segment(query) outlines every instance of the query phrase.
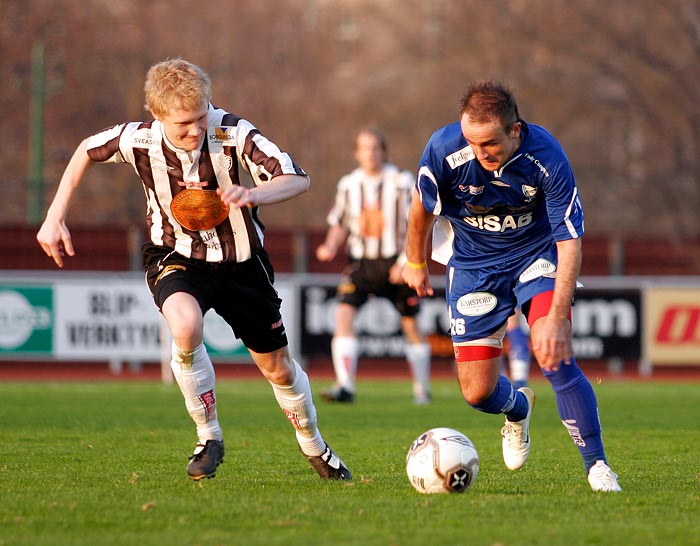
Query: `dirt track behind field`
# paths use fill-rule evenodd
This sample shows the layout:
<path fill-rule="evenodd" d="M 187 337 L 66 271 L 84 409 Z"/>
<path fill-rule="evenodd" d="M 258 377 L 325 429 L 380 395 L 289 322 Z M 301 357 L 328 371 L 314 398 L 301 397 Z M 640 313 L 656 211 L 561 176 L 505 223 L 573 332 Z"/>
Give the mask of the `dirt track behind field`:
<path fill-rule="evenodd" d="M 146 363 L 138 369 L 124 365 L 120 373 L 114 373 L 105 362 L 18 362 L 0 361 L 0 381 L 161 381 L 161 366 L 156 363 Z M 605 361 L 580 361 L 579 364 L 593 383 L 606 380 L 668 381 L 677 380 L 700 381 L 700 366 L 656 366 L 650 376 L 641 376 L 638 371 L 638 362 L 625 362 L 620 373 L 614 373 L 609 370 Z M 385 379 L 410 380 L 411 376 L 406 362 L 399 359 L 384 360 L 370 359 L 361 359 L 358 368 L 358 379 Z M 261 374 L 253 364 L 229 364 L 217 363 L 215 366 L 218 379 L 247 379 L 262 378 Z M 306 361 L 306 368 L 311 379 L 330 380 L 334 378 L 332 363 L 328 358 Z M 431 378 L 454 378 L 453 363 L 450 359 L 434 359 L 432 363 Z M 533 364 L 530 376 L 535 380 L 541 377 Z"/>

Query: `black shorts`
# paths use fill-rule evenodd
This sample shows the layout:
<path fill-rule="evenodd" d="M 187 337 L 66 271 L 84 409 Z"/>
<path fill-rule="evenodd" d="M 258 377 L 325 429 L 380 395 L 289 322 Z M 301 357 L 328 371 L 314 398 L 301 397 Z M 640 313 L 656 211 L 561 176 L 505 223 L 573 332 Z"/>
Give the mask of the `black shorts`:
<path fill-rule="evenodd" d="M 367 301 L 370 295 L 387 298 L 391 301 L 402 317 L 413 317 L 419 312 L 419 299 L 415 291 L 405 284 L 396 285 L 389 282 L 389 271 L 396 262 L 396 258 L 381 258 L 379 259 L 368 259 L 354 260 L 344 269 L 342 278 L 338 288 L 337 296 L 339 302 L 348 304 L 357 308 Z"/>
<path fill-rule="evenodd" d="M 198 302 L 204 315 L 210 309 L 214 309 L 231 327 L 235 336 L 241 339 L 246 347 L 257 353 L 268 353 L 287 346 L 288 342 L 281 315 L 281 301 L 274 287 L 274 272 L 266 252 L 262 251 L 256 254 L 249 260 L 239 263 L 230 262 L 214 263 L 184 257 L 171 249 L 149 243 L 143 245 L 142 251 L 143 263 L 146 270 L 146 281 L 155 303 L 160 310 L 164 302 L 172 293 L 183 292 L 192 295 Z"/>

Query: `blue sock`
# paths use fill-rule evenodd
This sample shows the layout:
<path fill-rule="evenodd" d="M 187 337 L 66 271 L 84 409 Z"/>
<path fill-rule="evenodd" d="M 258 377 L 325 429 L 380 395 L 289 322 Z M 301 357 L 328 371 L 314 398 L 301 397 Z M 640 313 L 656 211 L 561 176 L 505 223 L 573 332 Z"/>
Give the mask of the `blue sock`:
<path fill-rule="evenodd" d="M 543 372 L 544 376 L 549 380 L 556 395 L 557 405 L 561 420 L 578 448 L 583 459 L 586 472 L 594 465 L 597 460 L 603 460 L 607 463 L 604 450 L 596 397 L 591 384 L 573 359 L 569 366 L 562 363 L 558 371 Z"/>
<path fill-rule="evenodd" d="M 504 375 L 500 375 L 496 387 L 490 396 L 477 404 L 470 405 L 475 409 L 487 413 L 495 414 L 504 413 L 510 421 L 520 421 L 526 417 L 528 409 L 528 401 L 524 394 L 513 389 L 512 385 Z"/>
<path fill-rule="evenodd" d="M 509 354 L 510 358 L 526 361 L 530 361 L 531 357 L 528 334 L 521 328 L 516 328 L 507 331 L 509 346 Z"/>

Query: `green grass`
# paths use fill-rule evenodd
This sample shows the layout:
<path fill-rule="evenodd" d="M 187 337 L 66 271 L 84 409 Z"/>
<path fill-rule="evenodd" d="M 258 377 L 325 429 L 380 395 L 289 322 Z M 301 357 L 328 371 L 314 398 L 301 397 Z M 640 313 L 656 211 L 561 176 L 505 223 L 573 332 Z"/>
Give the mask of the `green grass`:
<path fill-rule="evenodd" d="M 592 493 L 589 489 L 578 453 L 558 419 L 553 394 L 546 383 L 535 383 L 538 400 L 532 423 L 533 446 L 529 462 L 518 473 L 505 470 L 500 452 L 501 417 L 477 413 L 464 404 L 454 381 L 435 381 L 432 406 L 414 407 L 406 381 L 360 381 L 358 401 L 352 406 L 330 406 L 318 401 L 321 431 L 356 477 L 352 484 L 320 481 L 298 451 L 291 429 L 264 380 L 218 382 L 219 414 L 226 434 L 227 456 L 215 479 L 191 483 L 183 472 L 194 442 L 194 432 L 177 387 L 150 383 L 60 384 L 40 383 L 0 383 L 0 545 L 265 545 L 269 544 L 312 545 L 523 545 L 700 544 L 697 521 L 700 496 L 700 465 L 696 449 L 700 442 L 700 385 L 691 383 L 605 383 L 597 386 L 608 456 L 624 490 L 621 494 Z M 437 425 L 460 429 L 476 443 L 482 463 L 477 481 L 465 495 L 422 496 L 413 490 L 404 472 L 405 452 L 418 434 Z M 316 392 L 328 382 L 314 381 Z"/>

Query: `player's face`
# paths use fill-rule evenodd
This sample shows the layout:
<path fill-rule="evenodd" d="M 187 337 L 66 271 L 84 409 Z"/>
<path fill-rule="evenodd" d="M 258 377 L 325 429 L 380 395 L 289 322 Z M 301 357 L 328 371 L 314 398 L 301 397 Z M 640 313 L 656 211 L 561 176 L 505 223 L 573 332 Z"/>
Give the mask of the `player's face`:
<path fill-rule="evenodd" d="M 477 159 L 483 168 L 489 171 L 496 171 L 509 160 L 520 145 L 521 124 L 517 121 L 508 133 L 498 121 L 491 121 L 479 123 L 471 122 L 468 115 L 463 115 L 461 119 L 461 129 Z"/>
<path fill-rule="evenodd" d="M 362 133 L 358 135 L 356 142 L 355 157 L 357 162 L 362 170 L 369 174 L 378 174 L 381 170 L 384 164 L 384 152 L 380 141 L 378 137 L 370 133 Z"/>
<path fill-rule="evenodd" d="M 199 149 L 201 145 L 206 132 L 207 122 L 208 102 L 203 102 L 201 106 L 195 110 L 185 110 L 175 109 L 168 112 L 168 114 L 157 118 L 163 125 L 166 137 L 176 147 L 185 151 L 191 151 Z"/>

